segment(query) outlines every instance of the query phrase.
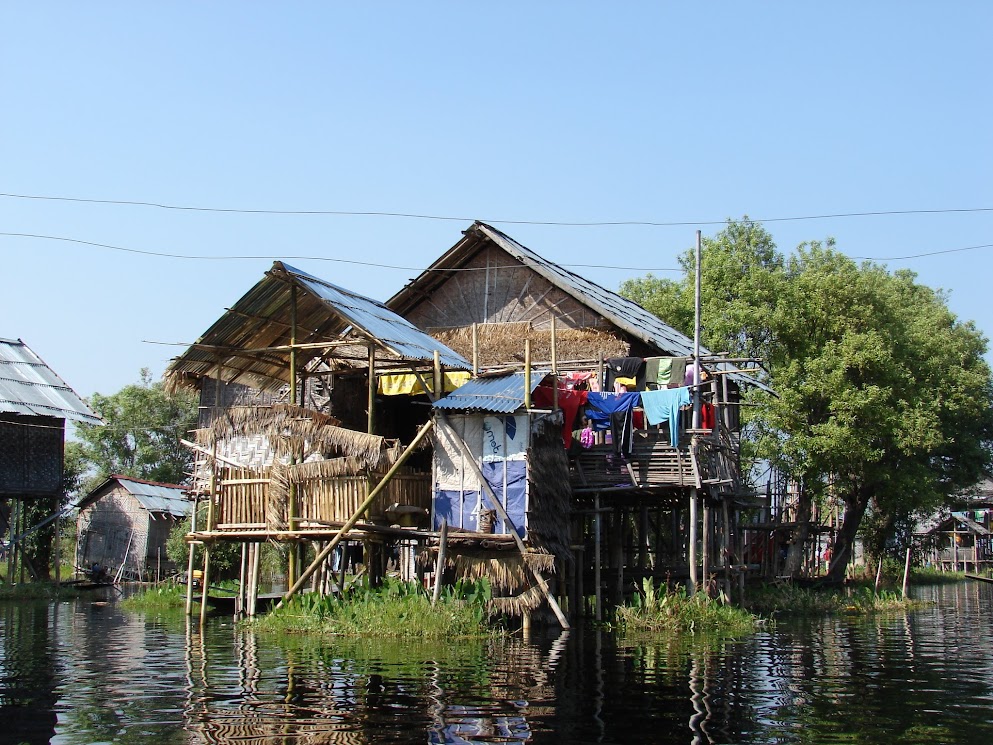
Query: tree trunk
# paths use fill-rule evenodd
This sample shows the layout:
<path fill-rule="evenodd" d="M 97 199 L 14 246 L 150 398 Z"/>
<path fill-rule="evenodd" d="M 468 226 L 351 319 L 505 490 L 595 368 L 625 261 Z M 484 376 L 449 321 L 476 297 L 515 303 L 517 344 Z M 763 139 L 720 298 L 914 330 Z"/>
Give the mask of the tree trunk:
<path fill-rule="evenodd" d="M 843 498 L 846 507 L 844 518 L 832 548 L 832 555 L 826 579 L 831 582 L 844 582 L 847 567 L 854 557 L 855 540 L 869 501 L 868 490 L 863 487 L 857 489 L 853 495 Z"/>
<path fill-rule="evenodd" d="M 803 559 L 806 554 L 805 550 L 810 530 L 810 522 L 812 511 L 812 497 L 809 491 L 801 485 L 796 508 L 796 516 L 797 526 L 788 548 L 788 552 L 784 569 L 784 574 L 794 578 L 802 574 Z"/>

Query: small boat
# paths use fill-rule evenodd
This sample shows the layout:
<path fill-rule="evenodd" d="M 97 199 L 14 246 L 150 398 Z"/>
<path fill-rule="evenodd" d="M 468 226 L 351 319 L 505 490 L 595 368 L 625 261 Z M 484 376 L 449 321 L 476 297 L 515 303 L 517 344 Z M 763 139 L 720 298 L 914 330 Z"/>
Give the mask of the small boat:
<path fill-rule="evenodd" d="M 966 578 L 972 579 L 980 581 L 989 583 L 993 583 L 993 577 L 983 576 L 980 575 L 966 574 Z"/>

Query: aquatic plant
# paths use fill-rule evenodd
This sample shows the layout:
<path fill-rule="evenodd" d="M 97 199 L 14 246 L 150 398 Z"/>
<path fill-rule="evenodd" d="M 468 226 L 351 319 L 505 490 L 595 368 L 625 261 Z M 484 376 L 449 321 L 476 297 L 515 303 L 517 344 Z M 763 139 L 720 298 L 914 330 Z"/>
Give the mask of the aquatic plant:
<path fill-rule="evenodd" d="M 121 605 L 125 610 L 140 611 L 157 611 L 181 609 L 185 609 L 186 599 L 186 585 L 169 583 L 151 587 L 140 591 L 121 601 Z M 198 601 L 201 593 L 196 592 L 193 600 Z"/>
<path fill-rule="evenodd" d="M 617 607 L 616 612 L 616 623 L 625 630 L 661 632 L 677 632 L 718 631 L 726 633 L 742 633 L 753 628 L 757 619 L 750 612 L 731 604 L 723 592 L 713 598 L 702 591 L 689 596 L 682 586 L 674 590 L 656 587 L 651 578 L 645 578 L 631 605 Z"/>
<path fill-rule="evenodd" d="M 753 612 L 768 616 L 793 615 L 826 615 L 836 613 L 863 615 L 884 611 L 912 609 L 924 605 L 919 601 L 904 597 L 898 592 L 886 590 L 875 592 L 871 584 L 841 587 L 803 587 L 790 583 L 753 588 L 748 594 L 747 607 Z"/>
<path fill-rule="evenodd" d="M 444 589 L 437 604 L 433 604 L 427 594 L 418 584 L 387 578 L 380 587 L 374 588 L 362 581 L 342 595 L 320 595 L 312 592 L 295 596 L 280 608 L 249 623 L 254 630 L 290 633 L 314 633 L 359 636 L 444 638 L 486 635 L 490 630 L 487 607 L 490 599 L 489 584 L 484 580 L 457 583 Z"/>

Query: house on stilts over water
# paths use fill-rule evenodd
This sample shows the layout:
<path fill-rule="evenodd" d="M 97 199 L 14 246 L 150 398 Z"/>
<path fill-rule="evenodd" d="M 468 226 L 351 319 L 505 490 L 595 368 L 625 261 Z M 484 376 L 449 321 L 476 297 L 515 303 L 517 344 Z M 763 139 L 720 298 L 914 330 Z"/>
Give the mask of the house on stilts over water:
<path fill-rule="evenodd" d="M 684 581 L 695 589 L 714 579 L 728 586 L 742 578 L 743 511 L 758 504 L 741 479 L 739 444 L 741 387 L 765 385 L 750 376 L 755 361 L 717 356 L 702 348 L 695 361 L 693 342 L 630 300 L 554 264 L 487 224 L 474 223 L 460 241 L 385 304 L 356 295 L 280 262 L 167 368 L 167 384 L 197 386 L 201 397 L 201 427 L 188 444 L 198 454 L 194 491 L 208 506 L 188 538 L 209 547 L 224 540 L 244 543 L 242 609 L 254 613 L 259 543 L 274 540 L 288 547 L 289 596 L 307 584 L 328 591 L 343 585 L 329 559 L 338 545 L 361 546 L 361 563 L 374 583 L 388 571 L 421 581 L 488 577 L 494 590 L 493 611 L 529 621 L 535 613 L 569 626 L 569 618 L 602 617 L 607 606 L 624 602 L 644 579 Z M 317 557 L 304 564 L 302 546 L 313 542 Z M 202 568 L 209 582 L 209 549 Z"/>
<path fill-rule="evenodd" d="M 317 587 L 332 585 L 330 556 L 341 543 L 362 549 L 362 563 L 374 583 L 380 579 L 387 565 L 387 545 L 401 544 L 400 561 L 409 577 L 414 573 L 411 556 L 416 545 L 434 536 L 427 523 L 431 501 L 430 450 L 421 449 L 433 424 L 428 407 L 407 396 L 378 400 L 377 385 L 410 382 L 430 391 L 468 377 L 469 362 L 379 303 L 343 289 L 277 261 L 269 272 L 166 369 L 167 386 L 193 385 L 200 391 L 201 417 L 195 439 L 185 443 L 197 453 L 193 494 L 207 504 L 187 540 L 205 545 L 203 594 L 210 582 L 210 548 L 220 542 L 244 543 L 240 609 L 253 615 L 257 598 L 260 543 L 273 540 L 288 547 L 289 596 L 311 581 Z M 317 546 L 317 558 L 304 567 L 302 547 L 309 542 Z M 191 551 L 187 609 L 191 609 L 194 569 Z"/>
<path fill-rule="evenodd" d="M 687 581 L 693 589 L 715 578 L 727 588 L 743 579 L 743 510 L 763 505 L 742 480 L 739 452 L 741 386 L 767 387 L 748 374 L 757 370 L 756 360 L 732 359 L 702 349 L 695 365 L 693 342 L 639 305 L 545 259 L 493 227 L 477 221 L 458 243 L 386 303 L 393 310 L 471 360 L 475 379 L 434 404 L 436 422 L 432 505 L 433 529 L 460 529 L 468 534 L 449 541 L 448 562 L 460 576 L 489 574 L 506 610 L 527 616 L 546 600 L 557 616 L 602 615 L 605 603 L 622 604 L 645 579 Z"/>

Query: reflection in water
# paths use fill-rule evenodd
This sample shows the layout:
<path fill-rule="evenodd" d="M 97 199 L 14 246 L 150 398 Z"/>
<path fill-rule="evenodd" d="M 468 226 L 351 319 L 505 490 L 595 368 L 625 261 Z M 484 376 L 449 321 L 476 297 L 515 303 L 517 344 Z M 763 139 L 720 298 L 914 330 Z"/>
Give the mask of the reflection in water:
<path fill-rule="evenodd" d="M 0 604 L 0 742 L 141 743 L 563 743 L 822 743 L 829 742 L 976 743 L 993 739 L 990 705 L 993 698 L 993 586 L 976 583 L 924 589 L 941 603 L 918 612 L 868 619 L 832 618 L 782 623 L 740 640 L 620 639 L 605 631 L 581 630 L 528 639 L 452 640 L 436 643 L 256 636 L 216 617 L 202 631 L 181 617 L 165 620 L 124 613 L 114 603 Z"/>

